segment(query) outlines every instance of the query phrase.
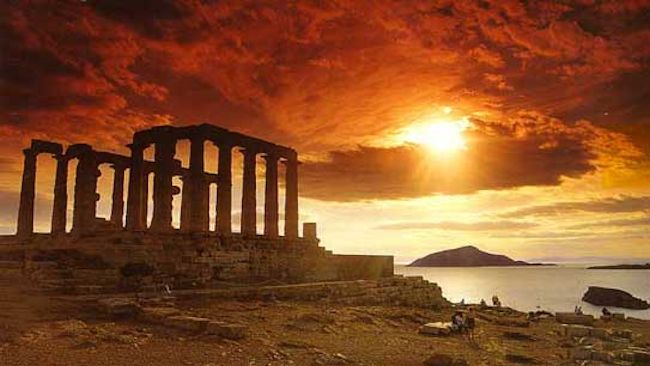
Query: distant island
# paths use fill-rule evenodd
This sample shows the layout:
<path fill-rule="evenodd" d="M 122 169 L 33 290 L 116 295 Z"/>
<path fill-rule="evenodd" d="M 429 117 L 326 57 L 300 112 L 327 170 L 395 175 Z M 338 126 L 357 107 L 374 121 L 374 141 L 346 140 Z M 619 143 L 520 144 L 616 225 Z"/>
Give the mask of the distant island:
<path fill-rule="evenodd" d="M 589 267 L 586 269 L 614 269 L 635 270 L 650 270 L 650 263 L 645 263 L 647 264 L 623 264 L 615 265 L 595 266 Z"/>
<path fill-rule="evenodd" d="M 482 251 L 472 245 L 433 253 L 414 261 L 407 266 L 412 267 L 472 267 L 495 266 L 535 266 L 546 265 L 539 263 L 530 263 L 523 261 L 516 261 L 504 255 L 493 254 Z"/>

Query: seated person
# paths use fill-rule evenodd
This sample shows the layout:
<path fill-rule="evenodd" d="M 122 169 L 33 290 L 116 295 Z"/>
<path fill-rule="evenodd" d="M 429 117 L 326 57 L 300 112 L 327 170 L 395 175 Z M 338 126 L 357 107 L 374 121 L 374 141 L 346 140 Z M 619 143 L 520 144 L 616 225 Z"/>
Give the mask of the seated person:
<path fill-rule="evenodd" d="M 463 315 L 461 312 L 457 311 L 452 315 L 451 320 L 451 330 L 454 331 L 459 331 L 459 332 L 463 331 L 464 325 L 464 320 Z"/>

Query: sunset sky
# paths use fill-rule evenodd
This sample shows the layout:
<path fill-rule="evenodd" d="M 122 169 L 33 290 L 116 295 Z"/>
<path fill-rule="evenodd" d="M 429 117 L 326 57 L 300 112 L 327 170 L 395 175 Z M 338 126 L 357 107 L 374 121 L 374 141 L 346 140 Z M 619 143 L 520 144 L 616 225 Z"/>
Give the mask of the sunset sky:
<path fill-rule="evenodd" d="M 317 221 L 322 244 L 337 253 L 392 254 L 401 263 L 434 251 L 470 244 L 521 259 L 552 257 L 585 257 L 650 258 L 650 1 L 358 1 L 95 1 L 3 1 L 1 7 L 0 210 L 0 233 L 15 232 L 23 150 L 34 137 L 68 144 L 86 142 L 98 149 L 127 154 L 132 132 L 162 124 L 182 126 L 206 122 L 296 148 L 300 154 L 301 221 Z M 51 206 L 52 158 L 39 156 L 37 230 L 48 231 Z M 102 177 L 99 215 L 107 217 L 110 180 Z"/>

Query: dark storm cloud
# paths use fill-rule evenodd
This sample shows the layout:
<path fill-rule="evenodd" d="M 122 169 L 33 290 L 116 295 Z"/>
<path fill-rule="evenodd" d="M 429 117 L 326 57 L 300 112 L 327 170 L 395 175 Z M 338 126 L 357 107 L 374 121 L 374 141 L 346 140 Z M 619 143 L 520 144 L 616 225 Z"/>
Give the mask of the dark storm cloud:
<path fill-rule="evenodd" d="M 302 167 L 302 195 L 323 200 L 344 201 L 409 198 L 439 193 L 448 194 L 465 194 L 480 190 L 501 189 L 530 185 L 558 185 L 562 177 L 576 177 L 593 170 L 594 166 L 590 162 L 594 155 L 578 140 L 555 135 L 552 143 L 538 135 L 519 138 L 512 136 L 490 136 L 483 133 L 475 133 L 471 138 L 471 147 L 452 157 L 443 155 L 436 158 L 436 153 L 422 146 L 408 145 L 387 148 L 360 146 L 357 150 L 331 152 L 329 161 L 322 162 L 307 162 Z"/>
<path fill-rule="evenodd" d="M 534 223 L 503 220 L 501 221 L 484 221 L 467 223 L 469 222 L 444 221 L 440 222 L 406 222 L 390 224 L 380 225 L 376 227 L 377 229 L 392 230 L 424 230 L 435 229 L 457 231 L 483 231 L 506 230 L 513 230 L 534 228 L 540 225 Z"/>
<path fill-rule="evenodd" d="M 616 198 L 609 198 L 598 200 L 589 201 L 561 202 L 549 205 L 540 205 L 522 208 L 509 212 L 505 213 L 499 216 L 511 218 L 531 216 L 553 216 L 576 212 L 609 213 L 621 213 L 644 212 L 650 211 L 650 196 L 626 196 L 624 195 Z"/>
<path fill-rule="evenodd" d="M 98 144 L 97 148 L 112 149 L 127 142 L 133 131 L 157 124 L 211 122 L 297 147 L 300 151 L 317 154 L 332 150 L 331 162 L 305 163 L 304 194 L 329 201 L 413 197 L 435 193 L 460 193 L 520 186 L 558 184 L 563 176 L 579 176 L 601 166 L 591 161 L 594 156 L 604 159 L 603 154 L 639 160 L 638 154 L 619 154 L 631 140 L 643 150 L 650 142 L 646 105 L 650 37 L 647 2 L 621 2 L 573 3 L 502 1 L 455 2 L 391 1 L 289 2 L 164 0 L 126 1 L 93 0 L 85 1 L 15 1 L 2 3 L 2 31 L 0 138 L 24 141 L 31 137 Z M 460 178 L 455 168 L 432 160 L 423 150 L 413 147 L 369 148 L 367 143 L 413 122 L 424 108 L 450 104 L 468 114 L 479 110 L 513 117 L 525 109 L 539 117 L 498 122 L 472 121 L 491 143 L 472 146 L 457 163 L 469 176 Z M 627 134 L 614 136 L 600 127 Z M 545 123 L 540 116 L 561 117 Z M 367 146 L 352 151 L 356 144 Z"/>

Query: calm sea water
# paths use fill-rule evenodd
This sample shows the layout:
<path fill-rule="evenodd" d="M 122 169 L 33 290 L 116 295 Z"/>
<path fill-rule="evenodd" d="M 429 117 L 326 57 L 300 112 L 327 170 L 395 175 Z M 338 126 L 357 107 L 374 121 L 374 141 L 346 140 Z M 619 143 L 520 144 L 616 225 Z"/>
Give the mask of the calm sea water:
<path fill-rule="evenodd" d="M 441 286 L 444 297 L 453 302 L 460 302 L 463 298 L 466 302 L 477 303 L 483 298 L 490 304 L 492 295 L 496 294 L 504 305 L 523 311 L 545 310 L 554 312 L 559 311 L 572 311 L 576 305 L 580 305 L 585 313 L 600 315 L 601 308 L 582 302 L 581 298 L 589 286 L 598 286 L 622 289 L 637 297 L 650 301 L 650 270 L 589 270 L 584 266 L 563 266 L 533 267 L 484 267 L 462 268 L 432 268 L 397 266 L 394 272 L 405 275 L 420 275 L 431 282 L 435 282 Z M 611 307 L 611 310 L 639 318 L 650 319 L 650 310 L 630 310 Z"/>

